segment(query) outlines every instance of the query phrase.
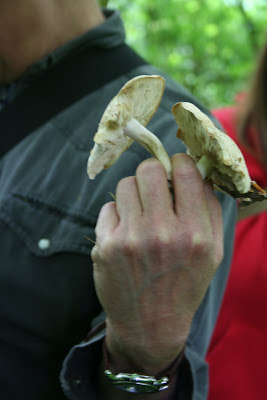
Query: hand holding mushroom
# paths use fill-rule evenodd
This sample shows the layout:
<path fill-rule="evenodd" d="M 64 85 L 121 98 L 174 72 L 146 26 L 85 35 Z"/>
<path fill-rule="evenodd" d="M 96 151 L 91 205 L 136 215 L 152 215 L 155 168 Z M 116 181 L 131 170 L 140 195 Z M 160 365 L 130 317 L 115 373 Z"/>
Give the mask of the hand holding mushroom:
<path fill-rule="evenodd" d="M 164 168 L 158 161 L 151 159 L 142 162 L 137 169 L 135 177 L 127 177 L 119 182 L 116 191 L 116 201 L 105 204 L 100 213 L 96 229 L 96 244 L 92 252 L 95 285 L 98 297 L 106 313 L 107 332 L 106 341 L 110 357 L 110 368 L 117 373 L 121 371 L 136 372 L 151 375 L 156 375 L 172 363 L 176 358 L 184 346 L 189 332 L 192 320 L 213 275 L 221 261 L 223 249 L 221 207 L 209 184 L 203 181 L 190 157 L 185 154 L 177 154 L 172 159 L 174 202 L 170 194 Z M 195 208 L 195 198 L 199 200 Z M 192 183 L 188 189 L 188 181 Z"/>
<path fill-rule="evenodd" d="M 107 203 L 101 210 L 96 227 L 96 243 L 92 252 L 95 285 L 98 297 L 107 315 L 107 330 L 106 339 L 112 371 L 136 372 L 152 375 L 170 365 L 184 347 L 194 315 L 206 291 L 208 284 L 221 261 L 223 248 L 221 208 L 209 185 L 203 181 L 191 158 L 184 154 L 178 154 L 170 160 L 162 145 L 154 135 L 143 128 L 153 114 L 161 98 L 164 82 L 161 77 L 139 77 L 127 83 L 109 105 L 101 120 L 95 139 L 96 144 L 88 160 L 88 173 L 92 179 L 104 168 L 109 167 L 130 144 L 134 138 L 146 147 L 159 161 L 151 159 L 141 163 L 137 169 L 135 177 L 127 177 L 119 182 L 116 191 L 116 202 Z M 141 96 L 146 98 L 148 115 L 145 120 L 141 120 L 139 103 L 134 100 L 134 91 L 137 87 L 138 91 L 137 100 Z M 174 200 L 171 195 L 166 177 L 172 179 Z M 198 208 L 195 207 L 195 197 L 198 197 Z M 157 90 L 151 86 L 157 84 Z M 131 131 L 132 123 L 136 127 Z M 188 189 L 188 181 L 192 182 Z"/>
<path fill-rule="evenodd" d="M 144 127 L 153 115 L 160 101 L 165 81 L 159 76 L 141 76 L 133 79 L 126 84 L 108 106 L 100 122 L 98 131 L 94 138 L 95 144 L 88 161 L 88 174 L 91 179 L 114 163 L 120 155 L 135 140 L 145 147 L 157 160 L 150 159 L 142 162 L 137 169 L 136 176 L 122 179 L 117 185 L 116 201 L 105 204 L 101 209 L 96 228 L 96 243 L 92 251 L 95 285 L 98 297 L 106 313 L 107 334 L 106 341 L 110 359 L 111 369 L 117 373 L 121 371 L 135 372 L 155 376 L 174 361 L 185 345 L 195 313 L 201 302 L 212 277 L 221 262 L 223 250 L 221 207 L 207 180 L 232 195 L 250 197 L 251 183 L 242 155 L 231 140 L 216 128 L 212 122 L 192 104 L 179 103 L 172 108 L 180 129 L 178 135 L 187 145 L 189 155 L 177 154 L 170 159 L 159 140 Z M 168 180 L 172 180 L 173 199 L 170 194 Z M 256 192 L 257 196 L 265 197 L 263 193 Z M 194 207 L 197 198 L 199 207 Z"/>

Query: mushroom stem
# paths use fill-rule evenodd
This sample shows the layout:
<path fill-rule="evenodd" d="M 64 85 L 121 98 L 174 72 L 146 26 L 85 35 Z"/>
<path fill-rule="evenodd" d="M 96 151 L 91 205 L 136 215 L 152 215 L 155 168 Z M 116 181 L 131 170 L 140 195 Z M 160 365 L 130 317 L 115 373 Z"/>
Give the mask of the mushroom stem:
<path fill-rule="evenodd" d="M 152 154 L 152 156 L 162 163 L 166 171 L 168 179 L 171 179 L 172 172 L 171 163 L 170 159 L 162 143 L 157 137 L 134 118 L 132 118 L 127 124 L 124 130 L 124 134 L 128 136 L 141 145 Z"/>
<path fill-rule="evenodd" d="M 206 155 L 203 155 L 196 164 L 197 167 L 200 173 L 203 180 L 210 176 L 213 166 L 212 161 L 210 157 Z"/>

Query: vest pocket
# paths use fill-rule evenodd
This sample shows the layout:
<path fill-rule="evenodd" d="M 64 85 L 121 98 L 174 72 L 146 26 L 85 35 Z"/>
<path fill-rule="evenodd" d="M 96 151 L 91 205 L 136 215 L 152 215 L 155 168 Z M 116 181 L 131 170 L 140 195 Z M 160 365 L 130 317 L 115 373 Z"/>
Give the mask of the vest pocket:
<path fill-rule="evenodd" d="M 73 252 L 90 256 L 95 237 L 94 228 L 95 223 L 88 218 L 58 208 L 37 199 L 15 194 L 8 197 L 2 205 L 0 212 L 0 218 L 6 222 L 10 227 L 26 245 L 30 252 L 37 256 L 45 257 L 62 252 Z"/>
<path fill-rule="evenodd" d="M 82 340 L 90 329 L 90 322 L 101 310 L 94 288 L 92 263 L 90 255 L 93 244 L 86 237 L 94 237 L 94 226 L 80 216 L 71 214 L 36 200 L 18 195 L 12 195 L 2 203 L 0 211 L 0 252 L 1 256 L 0 265 L 0 318 L 2 329 L 0 333 L 0 339 L 7 340 L 11 346 L 17 346 L 32 357 L 41 359 L 52 356 L 54 352 L 68 351 L 70 347 Z"/>

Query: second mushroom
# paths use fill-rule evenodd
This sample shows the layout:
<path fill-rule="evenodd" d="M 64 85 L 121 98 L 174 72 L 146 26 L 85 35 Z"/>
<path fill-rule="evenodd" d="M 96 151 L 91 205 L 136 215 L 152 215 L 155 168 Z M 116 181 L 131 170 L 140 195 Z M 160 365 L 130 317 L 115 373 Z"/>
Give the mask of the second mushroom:
<path fill-rule="evenodd" d="M 213 182 L 215 188 L 228 194 L 235 198 L 240 199 L 240 206 L 248 205 L 256 201 L 261 201 L 266 199 L 266 194 L 264 190 L 251 179 L 242 153 L 239 148 L 231 138 L 225 133 L 217 128 L 213 122 L 201 111 L 193 104 L 186 102 L 179 102 L 173 106 L 172 111 L 179 128 L 176 136 L 181 139 L 185 144 L 187 148 L 187 152 L 195 162 L 198 169 L 203 179 L 207 179 Z"/>

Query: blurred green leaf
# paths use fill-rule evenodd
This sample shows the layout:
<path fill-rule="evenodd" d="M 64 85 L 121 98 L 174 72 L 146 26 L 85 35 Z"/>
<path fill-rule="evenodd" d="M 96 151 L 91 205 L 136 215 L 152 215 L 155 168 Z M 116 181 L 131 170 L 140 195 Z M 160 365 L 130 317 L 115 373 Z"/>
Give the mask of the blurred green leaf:
<path fill-rule="evenodd" d="M 101 7 L 106 7 L 108 3 L 108 0 L 98 0 Z"/>
<path fill-rule="evenodd" d="M 267 32 L 267 0 L 169 0 L 165 3 L 161 0 L 109 0 L 109 7 L 119 9 L 125 23 L 127 39 L 128 43 L 133 47 L 147 60 L 157 67 L 171 75 L 175 80 L 183 84 L 208 107 L 215 107 L 232 103 L 237 93 L 247 87 L 250 75 L 254 68 L 259 50 L 264 42 Z"/>

